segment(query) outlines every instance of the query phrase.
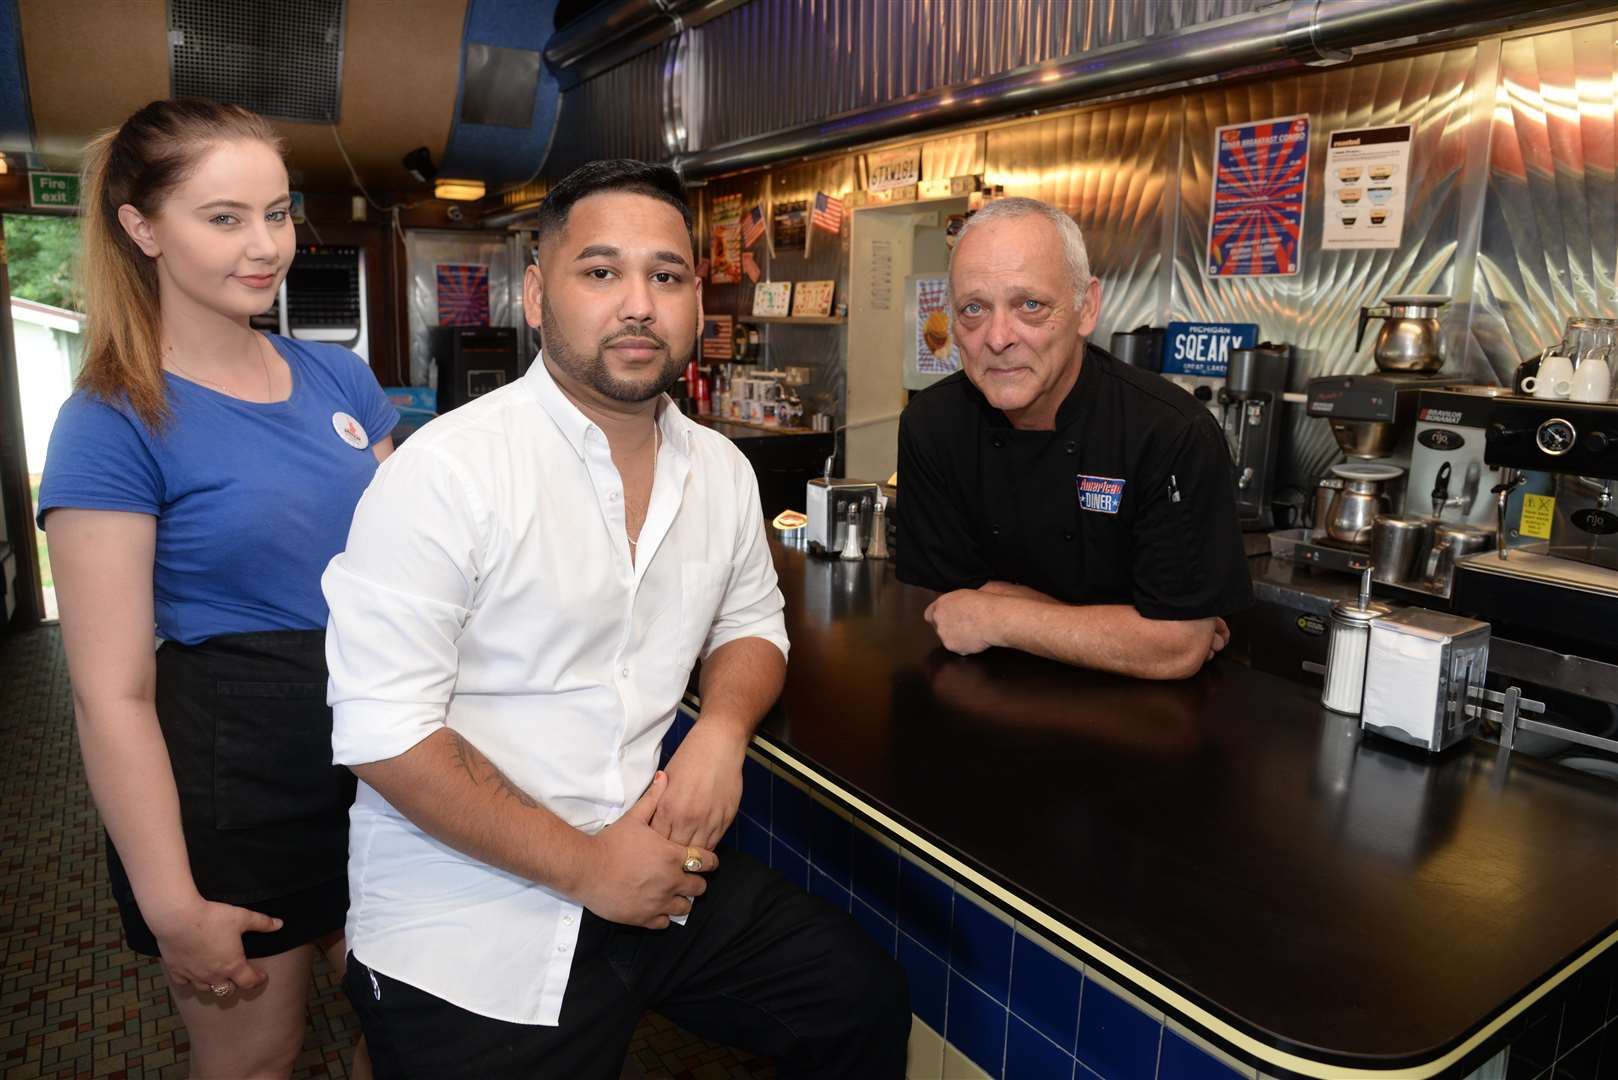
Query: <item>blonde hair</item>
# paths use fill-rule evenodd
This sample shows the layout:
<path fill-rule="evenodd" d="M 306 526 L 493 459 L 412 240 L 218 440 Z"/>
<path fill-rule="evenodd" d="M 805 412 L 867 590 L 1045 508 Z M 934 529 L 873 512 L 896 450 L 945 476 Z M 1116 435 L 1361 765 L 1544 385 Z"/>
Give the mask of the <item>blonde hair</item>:
<path fill-rule="evenodd" d="M 245 138 L 265 143 L 284 156 L 284 144 L 267 120 L 241 107 L 199 99 L 156 100 L 136 112 L 117 129 L 104 132 L 86 146 L 82 170 L 81 287 L 87 319 L 83 366 L 76 386 L 112 404 L 125 399 L 140 419 L 154 431 L 166 425 L 170 415 L 162 369 L 160 305 L 157 273 L 152 259 L 140 250 L 118 220 L 119 207 L 128 203 L 146 217 L 156 217 L 169 192 L 185 181 L 211 144 Z"/>

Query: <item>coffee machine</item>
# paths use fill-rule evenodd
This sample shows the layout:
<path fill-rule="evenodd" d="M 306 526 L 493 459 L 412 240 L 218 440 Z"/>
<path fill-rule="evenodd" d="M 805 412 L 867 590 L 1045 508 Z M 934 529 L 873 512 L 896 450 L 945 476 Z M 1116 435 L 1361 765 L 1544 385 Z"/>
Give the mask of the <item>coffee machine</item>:
<path fill-rule="evenodd" d="M 1380 306 L 1361 308 L 1355 350 L 1363 346 L 1364 332 L 1371 318 L 1384 321 L 1372 350 L 1377 371 L 1371 374 L 1326 376 L 1309 380 L 1306 390 L 1306 413 L 1326 420 L 1338 444 L 1352 464 L 1374 463 L 1384 468 L 1344 478 L 1362 488 L 1355 493 L 1363 498 L 1373 494 L 1394 515 L 1405 507 L 1418 398 L 1422 391 L 1443 386 L 1440 311 L 1448 302 L 1448 297 L 1424 294 L 1386 297 Z M 1327 524 L 1323 544 L 1362 553 L 1367 546 L 1363 528 L 1350 535 Z M 1353 570 L 1363 568 L 1363 556 L 1336 567 Z M 1340 487 L 1332 503 L 1339 503 L 1348 489 Z M 1380 486 L 1376 493 L 1363 490 L 1373 482 Z M 1387 477 L 1374 482 L 1372 475 Z"/>
<path fill-rule="evenodd" d="M 1225 382 L 1217 397 L 1223 411 L 1223 426 L 1236 471 L 1235 487 L 1238 517 L 1244 531 L 1262 531 L 1274 528 L 1273 501 L 1279 446 L 1280 406 L 1290 372 L 1293 352 L 1291 345 L 1263 343 L 1250 348 L 1230 351 Z"/>
<path fill-rule="evenodd" d="M 1306 390 L 1306 414 L 1326 420 L 1338 445 L 1353 466 L 1374 464 L 1380 468 L 1363 473 L 1358 484 L 1376 483 L 1376 494 L 1384 508 L 1380 512 L 1397 514 L 1405 507 L 1419 394 L 1443 385 L 1443 380 L 1436 375 L 1396 372 L 1380 372 L 1366 375 L 1326 376 L 1309 380 Z M 1316 561 L 1331 568 L 1353 571 L 1363 568 L 1370 541 L 1361 529 L 1350 535 L 1316 521 L 1317 541 L 1325 548 L 1348 552 L 1358 557 L 1347 559 L 1322 558 Z M 1343 499 L 1344 488 L 1334 497 L 1328 508 Z"/>
<path fill-rule="evenodd" d="M 1453 599 L 1455 609 L 1512 629 L 1519 629 L 1571 653 L 1618 658 L 1618 618 L 1613 617 L 1618 596 L 1618 403 L 1498 396 L 1486 408 L 1484 463 L 1501 471 L 1493 492 L 1499 532 L 1496 548 L 1457 561 Z M 1536 485 L 1547 494 L 1527 494 L 1515 505 L 1509 500 L 1519 487 L 1530 493 Z"/>

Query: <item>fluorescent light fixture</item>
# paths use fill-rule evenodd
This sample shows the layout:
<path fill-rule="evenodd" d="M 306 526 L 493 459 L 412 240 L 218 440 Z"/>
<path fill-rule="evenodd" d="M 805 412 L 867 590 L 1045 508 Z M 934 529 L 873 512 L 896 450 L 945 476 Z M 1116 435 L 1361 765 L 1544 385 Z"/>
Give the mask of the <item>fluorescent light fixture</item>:
<path fill-rule="evenodd" d="M 435 198 L 458 201 L 474 201 L 483 197 L 486 191 L 484 181 L 444 178 L 435 180 L 434 190 Z"/>

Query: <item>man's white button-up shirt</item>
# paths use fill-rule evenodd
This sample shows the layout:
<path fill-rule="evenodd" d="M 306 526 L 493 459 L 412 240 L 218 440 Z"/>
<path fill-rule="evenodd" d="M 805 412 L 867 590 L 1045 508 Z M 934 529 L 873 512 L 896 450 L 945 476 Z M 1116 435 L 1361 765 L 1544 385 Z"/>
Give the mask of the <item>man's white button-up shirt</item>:
<path fill-rule="evenodd" d="M 604 434 L 561 392 L 540 358 L 518 382 L 472 401 L 423 428 L 383 464 L 357 508 L 346 549 L 330 563 L 322 582 L 331 611 L 327 642 L 335 762 L 354 765 L 397 757 L 442 727 L 451 727 L 490 759 L 511 781 L 571 826 L 592 834 L 623 815 L 652 780 L 663 739 L 696 661 L 733 639 L 757 636 L 789 649 L 753 469 L 732 443 L 662 403 L 658 420 L 661 437 L 650 502 L 634 561 L 626 538 L 623 490 Z M 565 896 L 465 855 L 424 833 L 363 782 L 351 812 L 347 945 L 362 963 L 484 1017 L 555 1026 L 579 929 L 580 905 Z"/>

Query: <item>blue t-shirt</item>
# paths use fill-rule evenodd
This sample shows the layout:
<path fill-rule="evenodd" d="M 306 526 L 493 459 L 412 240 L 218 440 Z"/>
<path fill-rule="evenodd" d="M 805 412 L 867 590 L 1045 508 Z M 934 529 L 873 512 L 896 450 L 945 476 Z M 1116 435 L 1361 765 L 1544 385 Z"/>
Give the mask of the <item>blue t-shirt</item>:
<path fill-rule="evenodd" d="M 157 518 L 154 581 L 156 631 L 161 638 L 192 644 L 220 634 L 268 630 L 324 628 L 328 614 L 319 579 L 331 558 L 343 549 L 355 506 L 379 465 L 371 448 L 356 449 L 338 433 L 333 415 L 346 412 L 373 442 L 389 435 L 399 418 L 365 362 L 347 348 L 269 337 L 290 369 L 293 387 L 289 399 L 274 403 L 245 402 L 170 374 L 166 383 L 172 418 L 164 430 L 153 433 L 124 401 L 113 405 L 80 391 L 63 404 L 51 436 L 39 497 L 39 522 L 55 507 L 147 512 Z"/>

